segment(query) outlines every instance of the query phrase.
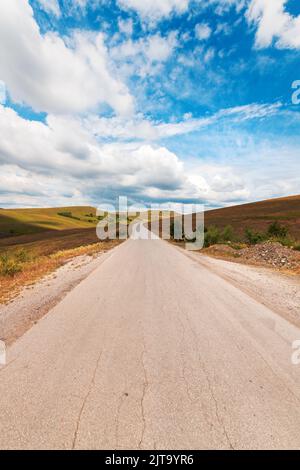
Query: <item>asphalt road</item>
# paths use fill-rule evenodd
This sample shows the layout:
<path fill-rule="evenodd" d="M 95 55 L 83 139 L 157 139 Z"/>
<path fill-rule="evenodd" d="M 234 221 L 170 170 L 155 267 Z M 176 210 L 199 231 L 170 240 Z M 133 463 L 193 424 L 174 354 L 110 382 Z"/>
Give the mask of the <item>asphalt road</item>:
<path fill-rule="evenodd" d="M 160 240 L 129 240 L 107 254 L 103 263 L 8 350 L 8 365 L 0 368 L 0 449 L 80 449 L 233 449 L 300 448 L 300 366 L 291 364 L 292 342 L 300 338 L 299 330 L 271 311 L 173 246 Z"/>

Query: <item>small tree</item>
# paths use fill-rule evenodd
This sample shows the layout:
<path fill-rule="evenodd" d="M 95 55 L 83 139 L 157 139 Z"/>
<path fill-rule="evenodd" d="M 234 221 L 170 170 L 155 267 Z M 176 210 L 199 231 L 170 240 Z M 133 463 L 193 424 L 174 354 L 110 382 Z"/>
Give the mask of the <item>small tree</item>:
<path fill-rule="evenodd" d="M 246 228 L 245 231 L 245 235 L 246 239 L 249 244 L 254 245 L 263 241 L 264 241 L 265 237 L 262 233 L 256 232 L 249 228 Z"/>
<path fill-rule="evenodd" d="M 205 233 L 205 247 L 208 247 L 212 245 L 217 244 L 220 240 L 220 233 L 218 228 L 214 226 L 210 226 Z"/>
<path fill-rule="evenodd" d="M 223 230 L 221 236 L 223 241 L 227 242 L 229 241 L 233 241 L 234 235 L 233 227 L 231 225 L 227 225 Z"/>
<path fill-rule="evenodd" d="M 284 238 L 287 236 L 288 232 L 288 228 L 282 225 L 277 221 L 274 221 L 268 228 L 268 236 L 278 238 Z"/>

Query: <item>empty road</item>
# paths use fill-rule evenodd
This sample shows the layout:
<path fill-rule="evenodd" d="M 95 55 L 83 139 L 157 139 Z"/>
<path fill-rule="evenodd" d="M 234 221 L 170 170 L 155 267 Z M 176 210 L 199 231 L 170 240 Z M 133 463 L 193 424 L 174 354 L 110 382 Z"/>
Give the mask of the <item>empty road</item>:
<path fill-rule="evenodd" d="M 188 256 L 183 251 L 161 240 L 128 240 L 104 256 L 102 264 L 8 350 L 8 364 L 0 367 L 0 449 L 229 449 L 300 448 L 300 366 L 291 365 L 292 342 L 300 338 L 300 330 L 205 267 Z"/>

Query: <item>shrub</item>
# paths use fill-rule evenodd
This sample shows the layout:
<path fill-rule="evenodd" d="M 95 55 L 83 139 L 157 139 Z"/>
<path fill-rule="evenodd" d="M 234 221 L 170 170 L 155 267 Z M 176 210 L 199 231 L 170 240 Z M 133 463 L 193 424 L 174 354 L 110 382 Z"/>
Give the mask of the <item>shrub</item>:
<path fill-rule="evenodd" d="M 294 245 L 293 249 L 297 251 L 300 251 L 300 243 L 298 243 Z"/>
<path fill-rule="evenodd" d="M 286 237 L 288 233 L 288 228 L 282 225 L 280 225 L 278 221 L 274 221 L 268 228 L 267 234 L 271 237 L 279 238 L 283 238 L 282 239 Z"/>
<path fill-rule="evenodd" d="M 231 225 L 227 225 L 223 230 L 221 236 L 222 240 L 225 242 L 233 241 L 234 239 L 234 233 L 233 229 Z"/>
<path fill-rule="evenodd" d="M 76 220 L 80 220 L 80 218 L 73 215 L 72 212 L 58 212 L 57 214 L 60 216 L 71 218 Z"/>
<path fill-rule="evenodd" d="M 266 238 L 266 236 L 262 233 L 258 232 L 254 232 L 252 229 L 248 228 L 246 228 L 245 231 L 245 236 L 247 241 L 250 245 L 254 245 L 263 242 Z"/>
<path fill-rule="evenodd" d="M 205 231 L 204 246 L 207 247 L 216 244 L 220 241 L 221 236 L 218 228 L 214 226 L 210 226 L 210 228 L 209 226 L 206 233 Z"/>
<path fill-rule="evenodd" d="M 182 227 L 181 228 L 181 237 L 178 229 L 178 225 L 176 228 L 175 223 L 173 219 L 170 224 L 170 238 L 173 240 L 176 234 L 176 239 L 179 240 L 193 241 L 194 239 L 194 234 L 191 235 L 191 236 L 188 234 L 183 232 Z"/>
<path fill-rule="evenodd" d="M 15 259 L 9 258 L 7 254 L 6 253 L 0 256 L 0 273 L 5 276 L 13 276 L 19 272 L 22 271 L 22 266 Z"/>
<path fill-rule="evenodd" d="M 294 244 L 294 240 L 288 237 L 279 237 L 281 238 L 276 238 L 277 243 L 278 242 L 284 246 L 288 247 L 292 247 Z"/>

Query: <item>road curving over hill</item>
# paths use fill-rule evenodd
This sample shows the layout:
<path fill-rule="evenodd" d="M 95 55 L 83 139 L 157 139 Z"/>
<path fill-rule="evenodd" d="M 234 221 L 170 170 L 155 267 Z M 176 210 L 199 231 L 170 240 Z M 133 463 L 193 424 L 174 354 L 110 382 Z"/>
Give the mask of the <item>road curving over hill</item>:
<path fill-rule="evenodd" d="M 300 337 L 300 330 L 183 252 L 161 240 L 136 240 L 127 241 L 112 251 L 102 264 L 8 350 L 7 366 L 0 366 L 0 449 L 9 449 L 259 449 L 300 448 L 300 367 L 292 364 L 292 343 Z"/>

